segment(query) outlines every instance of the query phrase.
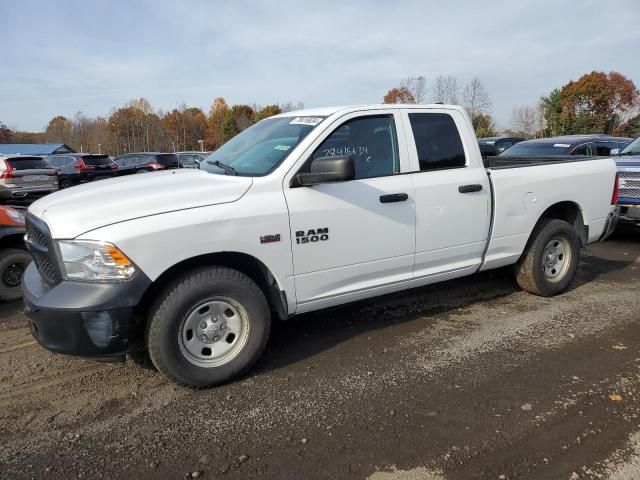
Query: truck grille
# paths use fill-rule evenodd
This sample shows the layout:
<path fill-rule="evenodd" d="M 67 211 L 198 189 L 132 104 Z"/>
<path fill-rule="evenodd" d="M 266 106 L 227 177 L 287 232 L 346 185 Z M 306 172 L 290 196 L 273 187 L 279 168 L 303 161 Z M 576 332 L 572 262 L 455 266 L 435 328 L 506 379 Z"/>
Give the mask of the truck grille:
<path fill-rule="evenodd" d="M 619 195 L 623 197 L 640 198 L 640 171 L 619 171 Z"/>
<path fill-rule="evenodd" d="M 39 219 L 29 214 L 26 218 L 27 244 L 32 255 L 35 263 L 40 273 L 46 281 L 53 284 L 57 284 L 61 280 L 57 264 L 53 243 L 46 224 Z"/>

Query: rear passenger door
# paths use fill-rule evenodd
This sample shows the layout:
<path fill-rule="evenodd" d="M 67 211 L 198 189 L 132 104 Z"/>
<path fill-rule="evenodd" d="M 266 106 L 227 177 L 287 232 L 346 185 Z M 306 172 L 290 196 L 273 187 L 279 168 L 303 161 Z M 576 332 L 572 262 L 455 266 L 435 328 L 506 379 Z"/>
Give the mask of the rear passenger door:
<path fill-rule="evenodd" d="M 477 152 L 474 137 L 468 127 L 465 117 L 456 110 L 425 109 L 403 111 L 411 167 L 415 192 L 416 214 L 416 249 L 414 277 L 425 277 L 451 272 L 467 273 L 479 267 L 488 238 L 491 210 L 491 200 L 490 184 L 485 170 L 481 165 L 470 164 L 471 156 Z"/>

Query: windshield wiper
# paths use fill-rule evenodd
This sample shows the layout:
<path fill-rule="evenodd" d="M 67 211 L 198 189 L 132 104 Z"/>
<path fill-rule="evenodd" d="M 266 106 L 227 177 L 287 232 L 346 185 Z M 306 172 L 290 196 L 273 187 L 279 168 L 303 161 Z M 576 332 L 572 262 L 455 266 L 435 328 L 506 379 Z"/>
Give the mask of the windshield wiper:
<path fill-rule="evenodd" d="M 208 161 L 208 163 L 218 167 L 224 170 L 226 174 L 237 176 L 237 171 L 231 166 L 223 163 L 218 160 L 214 160 L 216 161 Z"/>

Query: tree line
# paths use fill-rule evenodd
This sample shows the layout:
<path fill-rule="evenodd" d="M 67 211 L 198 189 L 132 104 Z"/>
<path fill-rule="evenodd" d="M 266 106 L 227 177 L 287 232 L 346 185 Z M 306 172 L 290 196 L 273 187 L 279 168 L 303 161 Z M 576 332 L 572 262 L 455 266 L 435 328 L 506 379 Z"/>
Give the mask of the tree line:
<path fill-rule="evenodd" d="M 518 105 L 513 108 L 509 128 L 499 131 L 491 113 L 492 102 L 488 91 L 476 76 L 462 88 L 456 78 L 450 75 L 439 75 L 429 90 L 425 76 L 410 76 L 401 80 L 398 86 L 390 89 L 383 98 L 383 103 L 412 103 L 439 102 L 447 104 L 461 104 L 468 112 L 478 137 L 494 136 L 501 133 L 529 138 L 537 138 L 562 135 L 596 133 L 634 137 L 640 135 L 640 93 L 632 80 L 617 72 L 593 72 L 582 75 L 577 81 L 571 81 L 543 96 L 533 105 Z"/>
<path fill-rule="evenodd" d="M 501 133 L 532 138 L 571 134 L 600 133 L 633 137 L 640 135 L 640 93 L 632 80 L 617 72 L 603 72 L 593 71 L 554 89 L 533 105 L 517 105 L 513 109 L 509 128 L 499 131 L 492 113 L 492 102 L 488 91 L 477 76 L 463 86 L 452 75 L 439 75 L 429 87 L 426 77 L 421 75 L 405 77 L 384 95 L 383 102 L 388 104 L 438 102 L 463 105 L 469 114 L 478 137 L 494 136 Z M 181 106 L 166 112 L 155 110 L 145 98 L 135 99 L 112 111 L 108 117 L 89 117 L 79 111 L 71 118 L 57 116 L 51 119 L 43 132 L 27 132 L 13 131 L 0 121 L 0 143 L 65 143 L 77 150 L 118 154 L 136 151 L 165 151 L 214 150 L 238 133 L 254 123 L 270 116 L 280 113 L 305 108 L 301 102 L 261 106 L 240 104 L 229 106 L 223 97 L 214 99 L 208 113 L 197 107 Z"/>
<path fill-rule="evenodd" d="M 304 104 L 290 102 L 261 107 L 256 105 L 236 105 L 228 106 L 224 98 L 215 98 L 207 114 L 200 108 L 183 105 L 166 112 L 154 109 L 148 100 L 142 98 L 130 100 L 122 107 L 112 110 L 108 117 L 97 116 L 93 118 L 79 112 L 71 118 L 59 115 L 50 120 L 43 132 L 27 132 L 13 131 L 0 121 L 0 143 L 65 143 L 78 151 L 107 153 L 115 155 L 129 152 L 146 151 L 167 151 L 214 150 L 241 131 L 258 121 L 280 113 L 304 108 Z"/>

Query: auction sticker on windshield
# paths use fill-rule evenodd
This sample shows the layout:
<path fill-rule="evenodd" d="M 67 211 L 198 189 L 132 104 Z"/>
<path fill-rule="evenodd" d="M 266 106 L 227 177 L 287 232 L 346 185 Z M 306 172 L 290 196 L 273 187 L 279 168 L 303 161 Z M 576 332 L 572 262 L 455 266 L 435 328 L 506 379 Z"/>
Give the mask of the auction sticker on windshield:
<path fill-rule="evenodd" d="M 322 117 L 297 117 L 290 122 L 289 123 L 293 125 L 298 124 L 310 125 L 315 126 L 319 124 L 324 118 Z"/>

